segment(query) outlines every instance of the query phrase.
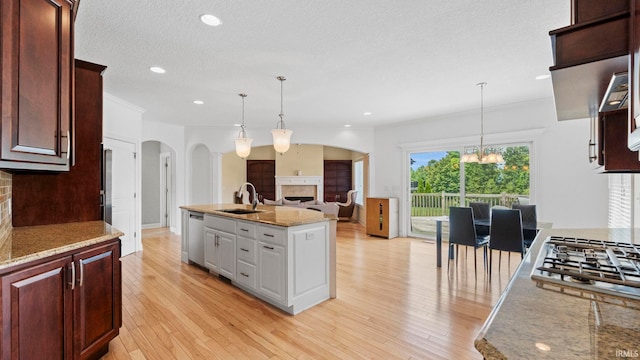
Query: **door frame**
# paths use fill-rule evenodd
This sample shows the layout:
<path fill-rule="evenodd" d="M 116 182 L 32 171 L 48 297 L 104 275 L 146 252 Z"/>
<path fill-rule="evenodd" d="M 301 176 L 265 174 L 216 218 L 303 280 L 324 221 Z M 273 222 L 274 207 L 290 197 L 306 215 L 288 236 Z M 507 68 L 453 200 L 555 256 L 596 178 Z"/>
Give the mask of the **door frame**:
<path fill-rule="evenodd" d="M 171 227 L 172 219 L 171 213 L 172 205 L 173 182 L 172 181 L 172 158 L 170 152 L 160 153 L 159 159 L 160 163 L 160 216 L 160 227 Z"/>

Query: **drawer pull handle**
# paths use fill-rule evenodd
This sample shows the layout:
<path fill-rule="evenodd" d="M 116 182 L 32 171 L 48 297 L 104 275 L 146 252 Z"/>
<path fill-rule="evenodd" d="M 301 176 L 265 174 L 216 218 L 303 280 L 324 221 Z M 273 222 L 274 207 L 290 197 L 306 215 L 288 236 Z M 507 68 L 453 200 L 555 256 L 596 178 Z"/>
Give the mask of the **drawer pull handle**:
<path fill-rule="evenodd" d="M 249 252 L 249 250 L 244 248 L 239 249 L 242 251 Z"/>
<path fill-rule="evenodd" d="M 240 273 L 240 274 L 245 277 L 249 277 L 249 275 L 243 272 Z"/>
<path fill-rule="evenodd" d="M 264 233 L 264 236 L 268 237 L 272 237 L 273 239 L 274 235 L 272 234 L 270 234 Z"/>
<path fill-rule="evenodd" d="M 248 232 L 249 230 L 248 229 L 240 228 L 241 231 Z"/>
<path fill-rule="evenodd" d="M 263 245 L 263 249 L 264 248 L 271 250 L 274 250 L 274 248 L 269 246 Z"/>

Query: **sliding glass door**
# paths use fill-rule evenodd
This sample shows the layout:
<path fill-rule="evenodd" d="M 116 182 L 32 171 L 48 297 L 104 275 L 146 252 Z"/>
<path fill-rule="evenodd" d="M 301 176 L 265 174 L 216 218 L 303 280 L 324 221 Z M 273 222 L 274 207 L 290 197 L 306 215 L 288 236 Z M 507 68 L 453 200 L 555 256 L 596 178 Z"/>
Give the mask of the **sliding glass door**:
<path fill-rule="evenodd" d="M 473 163 L 460 161 L 461 150 L 454 150 L 414 152 L 409 154 L 410 168 L 410 197 L 408 213 L 409 217 L 409 236 L 435 238 L 435 222 L 429 217 L 448 215 L 450 206 L 468 206 L 469 202 L 476 201 L 488 202 L 492 206 L 504 206 L 509 207 L 516 202 L 529 202 L 530 185 L 529 144 L 517 144 L 501 146 L 497 148 L 502 154 L 504 162 L 498 163 Z M 444 234 L 448 233 L 445 227 Z"/>

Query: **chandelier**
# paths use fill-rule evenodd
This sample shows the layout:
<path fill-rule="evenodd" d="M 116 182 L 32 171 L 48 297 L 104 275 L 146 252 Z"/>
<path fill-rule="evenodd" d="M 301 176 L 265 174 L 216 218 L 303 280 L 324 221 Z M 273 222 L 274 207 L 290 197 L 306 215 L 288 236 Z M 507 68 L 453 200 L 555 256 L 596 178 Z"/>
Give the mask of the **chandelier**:
<path fill-rule="evenodd" d="M 480 146 L 465 147 L 461 158 L 461 162 L 486 164 L 499 163 L 504 163 L 504 160 L 500 150 L 494 146 L 484 146 L 484 140 L 483 125 L 484 121 L 483 114 L 484 110 L 483 105 L 483 96 L 484 86 L 488 83 L 482 82 L 477 84 L 481 90 L 481 125 Z"/>
<path fill-rule="evenodd" d="M 251 151 L 251 144 L 253 139 L 247 137 L 245 126 L 244 117 L 244 101 L 247 95 L 243 93 L 239 94 L 239 96 L 242 97 L 242 120 L 241 129 L 238 135 L 238 137 L 235 141 L 236 153 L 239 157 L 244 158 L 248 157 Z"/>
<path fill-rule="evenodd" d="M 275 151 L 282 154 L 288 150 L 290 146 L 290 139 L 292 134 L 292 130 L 286 129 L 285 124 L 283 119 L 284 115 L 283 110 L 283 82 L 287 79 L 283 76 L 278 76 L 277 78 L 281 83 L 281 110 L 279 115 L 280 119 L 277 124 L 275 129 L 271 130 L 272 135 L 273 139 L 273 144 Z"/>

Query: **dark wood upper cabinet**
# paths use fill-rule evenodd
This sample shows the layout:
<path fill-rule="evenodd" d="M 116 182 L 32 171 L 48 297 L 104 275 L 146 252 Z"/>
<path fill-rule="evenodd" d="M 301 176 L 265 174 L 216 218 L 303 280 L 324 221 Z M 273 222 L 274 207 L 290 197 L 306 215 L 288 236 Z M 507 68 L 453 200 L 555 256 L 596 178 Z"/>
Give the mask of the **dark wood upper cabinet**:
<path fill-rule="evenodd" d="M 609 1 L 587 0 L 572 0 L 572 25 L 550 32 L 555 65 L 550 67 L 552 78 L 558 120 L 592 118 L 589 160 L 603 172 L 640 172 L 640 162 L 637 150 L 640 149 L 640 131 L 635 124 L 640 112 L 638 90 L 640 81 L 638 53 L 640 48 L 640 0 L 615 0 Z M 628 109 L 600 112 L 600 107 L 607 87 L 612 80 L 613 75 L 627 73 L 629 78 L 627 105 Z"/>
<path fill-rule="evenodd" d="M 74 56 L 73 1 L 69 0 L 52 1 L 48 0 L 2 0 L 0 4 L 1 70 L 0 95 L 1 119 L 0 168 L 38 170 L 67 171 L 71 164 L 73 125 L 73 78 Z"/>
<path fill-rule="evenodd" d="M 98 220 L 102 218 L 101 204 L 100 200 L 101 182 L 103 95 L 102 75 L 107 67 L 79 60 L 76 60 L 75 71 L 75 104 L 76 122 L 75 141 L 76 145 L 75 164 L 68 172 L 17 172 L 13 174 L 12 189 L 12 221 L 14 227 Z"/>
<path fill-rule="evenodd" d="M 610 173 L 621 172 L 636 172 L 640 170 L 640 162 L 638 159 L 638 152 L 630 150 L 627 146 L 627 125 L 628 113 L 626 109 L 604 113 L 600 113 L 597 119 L 597 127 L 596 142 L 597 149 L 594 160 L 597 160 L 598 171 Z"/>
<path fill-rule="evenodd" d="M 613 15 L 626 12 L 629 10 L 629 0 L 572 0 L 571 4 L 572 24 L 578 24 L 585 23 L 604 18 Z"/>

